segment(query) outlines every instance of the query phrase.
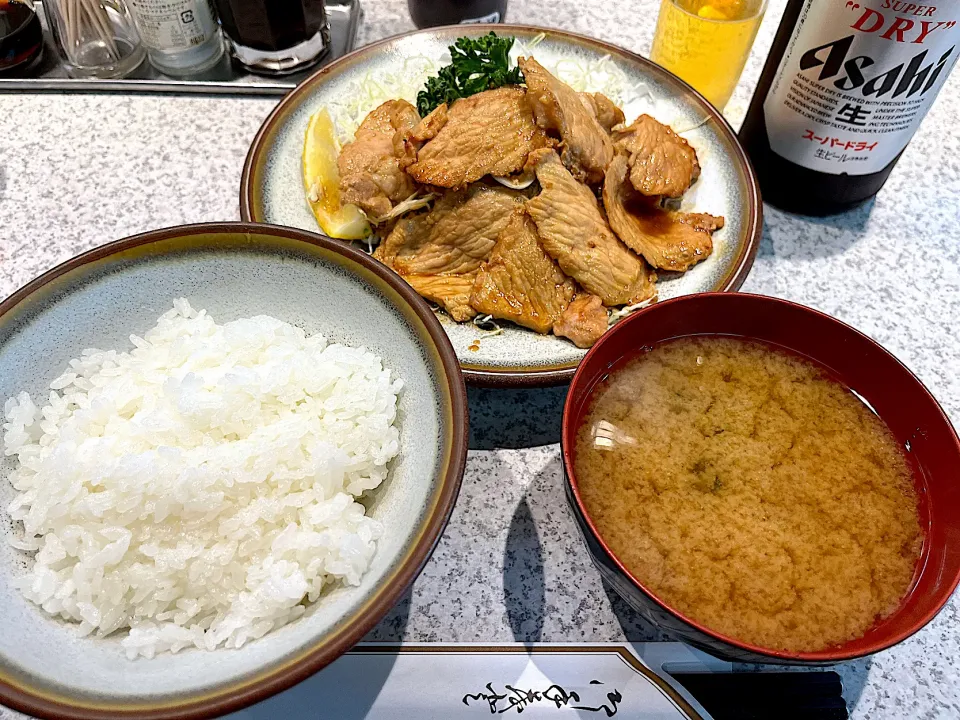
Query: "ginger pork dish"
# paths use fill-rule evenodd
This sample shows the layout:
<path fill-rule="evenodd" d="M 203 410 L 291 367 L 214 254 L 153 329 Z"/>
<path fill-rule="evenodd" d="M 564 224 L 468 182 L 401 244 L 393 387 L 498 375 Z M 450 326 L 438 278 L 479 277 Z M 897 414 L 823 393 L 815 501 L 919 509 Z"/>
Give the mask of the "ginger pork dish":
<path fill-rule="evenodd" d="M 724 218 L 704 213 L 679 211 L 679 200 L 697 180 L 701 170 L 696 150 L 679 133 L 646 113 L 631 119 L 604 93 L 576 91 L 528 54 L 509 59 L 514 40 L 490 34 L 477 39 L 461 38 L 450 48 L 451 62 L 427 80 L 415 104 L 403 99 L 386 100 L 365 115 L 354 132 L 341 142 L 326 108 L 312 116 L 304 144 L 303 169 L 307 199 L 323 231 L 345 240 L 366 240 L 375 257 L 402 276 L 421 295 L 456 322 L 510 322 L 541 334 L 553 333 L 585 349 L 593 344 L 616 318 L 656 300 L 658 275 L 682 273 L 709 257 Z"/>

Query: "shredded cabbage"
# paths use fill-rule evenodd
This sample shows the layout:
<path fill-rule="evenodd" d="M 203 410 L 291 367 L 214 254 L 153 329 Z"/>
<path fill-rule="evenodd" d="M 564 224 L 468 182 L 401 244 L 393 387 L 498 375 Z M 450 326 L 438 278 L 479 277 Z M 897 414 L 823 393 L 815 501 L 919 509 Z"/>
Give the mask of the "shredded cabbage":
<path fill-rule="evenodd" d="M 352 82 L 340 95 L 340 99 L 331 102 L 328 106 L 336 131 L 338 140 L 342 143 L 351 141 L 357 129 L 367 114 L 384 102 L 393 99 L 404 99 L 415 104 L 417 94 L 422 87 L 426 77 L 437 72 L 443 61 L 437 61 L 422 55 L 406 58 L 397 72 L 368 72 L 361 80 Z"/>
<path fill-rule="evenodd" d="M 399 203 L 390 211 L 382 216 L 372 217 L 367 216 L 371 223 L 378 225 L 412 211 L 428 207 L 433 200 L 438 196 L 434 193 L 428 193 L 422 196 L 417 192 Z"/>
<path fill-rule="evenodd" d="M 473 324 L 481 331 L 480 335 L 480 339 L 497 336 L 503 334 L 503 328 L 497 323 L 492 314 L 478 315 L 473 318 Z"/>
<path fill-rule="evenodd" d="M 369 72 L 360 80 L 352 82 L 328 107 L 335 126 L 338 141 L 344 143 L 353 139 L 354 133 L 368 113 L 384 102 L 393 99 L 404 99 L 415 104 L 417 94 L 422 88 L 427 77 L 437 73 L 440 67 L 450 63 L 449 54 L 445 52 L 437 60 L 421 55 L 406 58 L 398 70 Z M 646 84 L 632 82 L 629 77 L 607 54 L 595 60 L 563 59 L 553 64 L 538 58 L 547 69 L 576 90 L 582 92 L 601 92 L 620 107 L 653 97 Z M 530 56 L 546 37 L 542 32 L 525 43 L 517 38 L 510 54 L 514 62 L 521 56 Z"/>
<path fill-rule="evenodd" d="M 618 308 L 611 309 L 608 316 L 608 327 L 613 325 L 628 316 L 639 310 L 649 306 L 654 303 L 655 298 L 650 298 L 638 303 Z"/>

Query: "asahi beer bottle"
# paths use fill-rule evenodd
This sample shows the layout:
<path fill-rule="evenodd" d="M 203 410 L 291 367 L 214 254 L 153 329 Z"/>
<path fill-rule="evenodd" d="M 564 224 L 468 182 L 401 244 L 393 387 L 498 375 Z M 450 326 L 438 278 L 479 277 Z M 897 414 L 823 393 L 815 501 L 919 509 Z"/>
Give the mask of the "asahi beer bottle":
<path fill-rule="evenodd" d="M 942 0 L 936 4 L 885 0 L 790 0 L 739 135 L 757 171 L 764 200 L 790 211 L 820 216 L 841 211 L 871 198 L 880 189 L 942 87 L 957 58 L 960 39 L 960 0 Z"/>

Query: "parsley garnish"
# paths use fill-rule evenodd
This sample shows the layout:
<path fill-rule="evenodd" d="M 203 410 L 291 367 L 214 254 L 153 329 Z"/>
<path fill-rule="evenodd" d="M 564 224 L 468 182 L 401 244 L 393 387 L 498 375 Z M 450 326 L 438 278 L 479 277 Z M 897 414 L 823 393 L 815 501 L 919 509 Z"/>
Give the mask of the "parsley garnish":
<path fill-rule="evenodd" d="M 524 79 L 519 67 L 510 68 L 509 52 L 514 42 L 512 37 L 498 37 L 493 31 L 487 35 L 474 39 L 463 37 L 457 39 L 454 46 L 449 46 L 452 62 L 439 70 L 438 75 L 427 79 L 425 88 L 417 95 L 417 107 L 421 116 L 425 116 L 442 103 L 448 103 L 487 90 L 507 85 L 523 84 Z"/>

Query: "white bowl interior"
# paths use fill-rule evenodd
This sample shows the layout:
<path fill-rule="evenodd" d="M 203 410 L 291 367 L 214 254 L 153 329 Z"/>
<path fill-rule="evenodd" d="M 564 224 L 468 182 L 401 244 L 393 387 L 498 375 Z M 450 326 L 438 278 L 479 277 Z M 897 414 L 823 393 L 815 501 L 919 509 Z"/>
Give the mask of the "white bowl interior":
<path fill-rule="evenodd" d="M 22 389 L 45 398 L 47 385 L 86 347 L 130 349 L 129 334 L 147 331 L 175 297 L 187 297 L 196 309 L 205 308 L 219 323 L 258 314 L 269 314 L 336 341 L 369 348 L 406 383 L 399 400 L 401 451 L 385 484 L 378 489 L 369 511 L 386 527 L 371 567 L 359 587 L 337 589 L 316 603 L 303 618 L 237 650 L 203 651 L 189 650 L 145 660 L 127 661 L 117 638 L 80 638 L 74 625 L 49 618 L 11 587 L 11 578 L 28 568 L 29 556 L 10 547 L 7 540 L 18 531 L 4 511 L 14 492 L 6 479 L 14 466 L 13 458 L 0 458 L 0 645 L 0 673 L 17 682 L 72 697 L 114 701 L 161 700 L 214 690 L 296 657 L 333 630 L 372 597 L 411 546 L 425 517 L 425 510 L 439 486 L 446 427 L 442 376 L 437 355 L 387 296 L 335 262 L 324 260 L 313 251 L 298 252 L 262 244 L 255 243 L 241 250 L 198 246 L 176 252 L 85 266 L 56 281 L 56 291 L 22 303 L 0 325 L 0 403 Z"/>

